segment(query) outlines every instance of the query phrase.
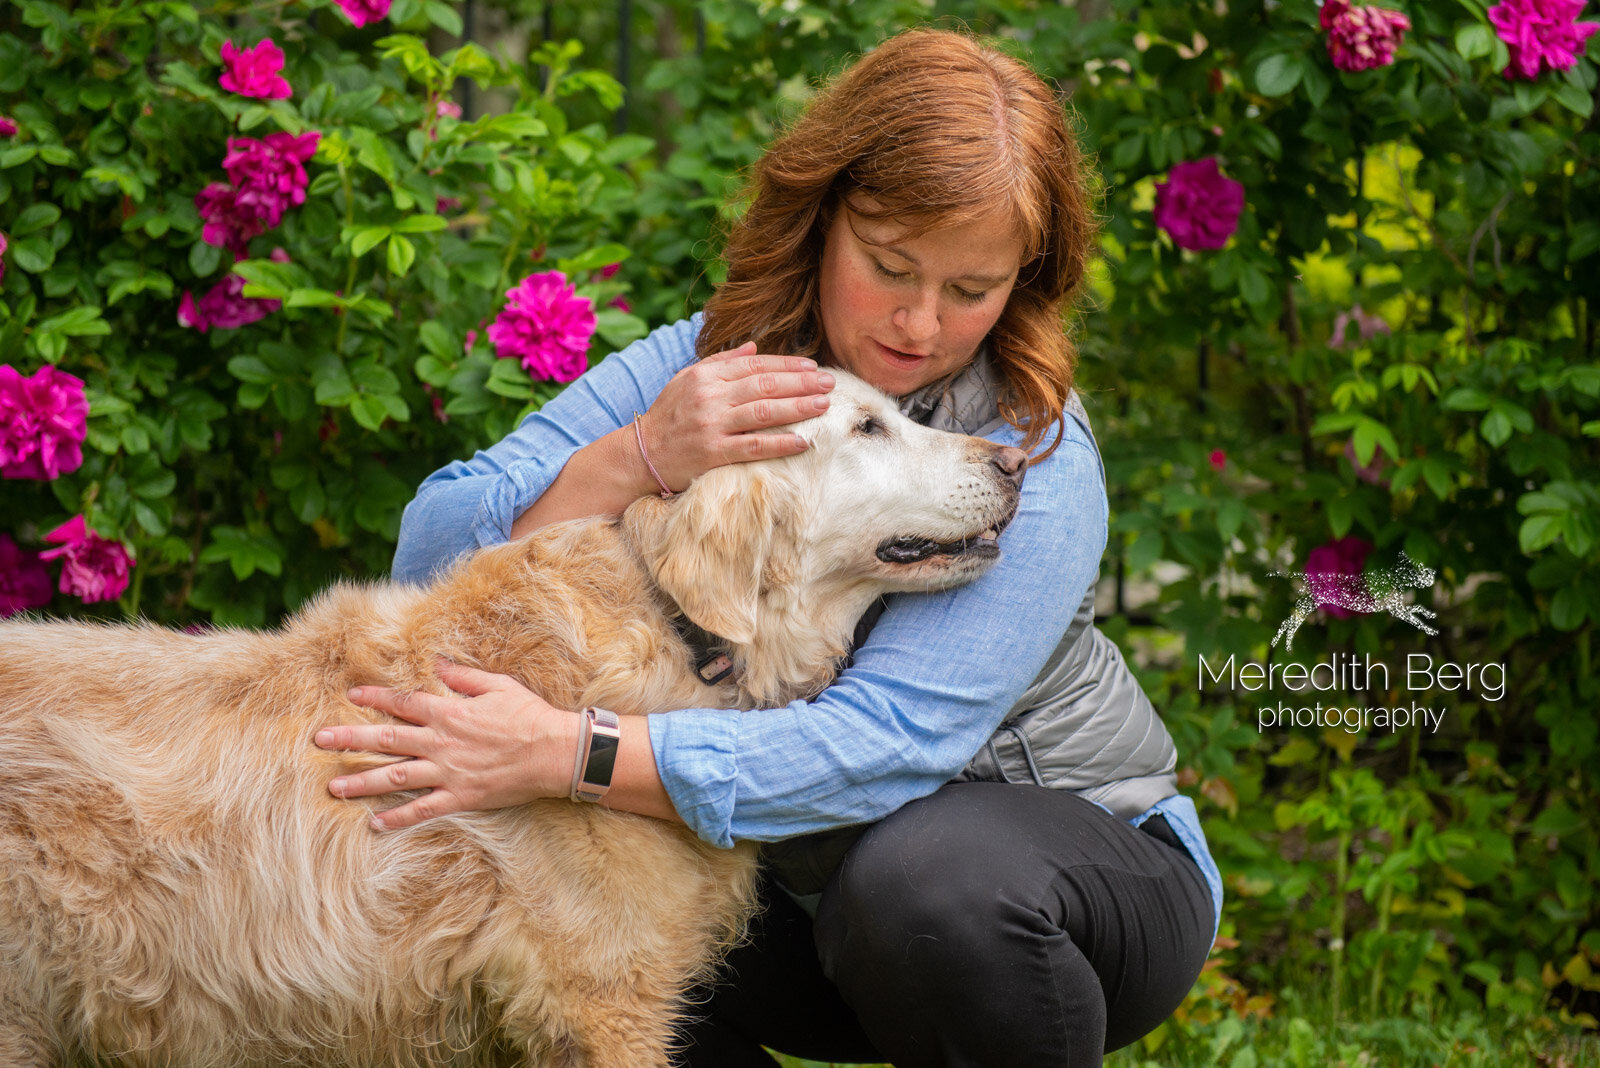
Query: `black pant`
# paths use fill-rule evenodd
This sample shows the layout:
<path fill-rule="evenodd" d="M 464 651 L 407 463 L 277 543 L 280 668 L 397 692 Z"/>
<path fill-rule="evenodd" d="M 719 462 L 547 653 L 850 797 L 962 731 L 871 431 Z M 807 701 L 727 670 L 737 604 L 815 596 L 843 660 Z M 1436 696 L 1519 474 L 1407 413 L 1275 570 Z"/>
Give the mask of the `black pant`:
<path fill-rule="evenodd" d="M 1135 828 L 1074 794 L 1029 785 L 965 782 L 950 784 L 870 827 L 853 846 L 825 889 L 814 922 L 780 889 L 764 879 L 765 912 L 754 923 L 751 940 L 732 952 L 720 977 L 695 1008 L 681 1061 L 692 1068 L 772 1068 L 762 1045 L 805 1059 L 851 1063 L 888 1061 L 900 1068 L 927 1066 L 1099 1066 L 1104 1053 L 1132 1042 L 1162 1022 L 1186 997 L 1210 949 L 1214 914 L 1211 894 L 1197 866 L 1161 816 Z"/>

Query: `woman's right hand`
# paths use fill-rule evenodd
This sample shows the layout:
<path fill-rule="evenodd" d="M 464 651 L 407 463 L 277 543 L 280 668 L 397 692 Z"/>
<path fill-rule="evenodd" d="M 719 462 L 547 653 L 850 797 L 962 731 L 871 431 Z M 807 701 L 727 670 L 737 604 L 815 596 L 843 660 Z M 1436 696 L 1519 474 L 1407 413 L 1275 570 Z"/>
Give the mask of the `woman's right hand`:
<path fill-rule="evenodd" d="M 809 358 L 759 353 L 751 341 L 735 349 L 711 355 L 684 368 L 671 379 L 643 417 L 641 429 L 650 461 L 670 489 L 679 491 L 708 469 L 731 463 L 791 455 L 804 451 L 807 445 L 798 435 L 762 431 L 814 417 L 827 409 L 834 378 Z"/>

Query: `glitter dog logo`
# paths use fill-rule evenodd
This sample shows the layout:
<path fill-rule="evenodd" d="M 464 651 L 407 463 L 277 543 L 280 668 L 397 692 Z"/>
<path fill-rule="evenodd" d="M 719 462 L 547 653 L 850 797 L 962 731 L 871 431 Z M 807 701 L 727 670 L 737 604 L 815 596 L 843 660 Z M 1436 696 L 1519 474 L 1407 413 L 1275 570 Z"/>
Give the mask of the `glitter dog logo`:
<path fill-rule="evenodd" d="M 1402 550 L 1396 566 L 1362 572 L 1367 546 L 1351 538 L 1312 552 L 1305 571 L 1286 575 L 1304 581 L 1305 589 L 1290 615 L 1279 628 L 1271 644 L 1275 648 L 1282 639 L 1286 653 L 1292 650 L 1293 635 L 1318 607 L 1337 615 L 1385 612 L 1413 625 L 1430 636 L 1439 632 L 1424 620 L 1436 618 L 1436 613 L 1421 605 L 1408 603 L 1402 598 L 1407 589 L 1429 589 L 1435 581 L 1436 572 L 1415 562 Z M 1353 560 L 1346 551 L 1343 559 L 1337 559 L 1347 545 L 1360 545 Z M 1331 550 L 1335 560 L 1316 560 L 1317 553 Z"/>

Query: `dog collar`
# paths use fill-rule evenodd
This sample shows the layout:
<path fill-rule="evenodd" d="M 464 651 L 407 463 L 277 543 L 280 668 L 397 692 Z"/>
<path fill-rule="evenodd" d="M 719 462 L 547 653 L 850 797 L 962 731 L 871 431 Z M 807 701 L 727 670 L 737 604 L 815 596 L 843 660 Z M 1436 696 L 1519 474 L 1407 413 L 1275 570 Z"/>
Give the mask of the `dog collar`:
<path fill-rule="evenodd" d="M 734 661 L 727 651 L 729 644 L 726 640 L 700 627 L 680 613 L 672 619 L 675 630 L 689 648 L 696 675 L 707 685 L 716 685 L 735 673 Z"/>

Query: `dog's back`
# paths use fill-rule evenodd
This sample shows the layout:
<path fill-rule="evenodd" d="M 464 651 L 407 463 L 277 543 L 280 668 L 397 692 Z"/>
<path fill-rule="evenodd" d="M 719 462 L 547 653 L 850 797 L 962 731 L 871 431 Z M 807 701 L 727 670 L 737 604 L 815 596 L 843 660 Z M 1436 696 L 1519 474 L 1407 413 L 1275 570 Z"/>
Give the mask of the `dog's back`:
<path fill-rule="evenodd" d="M 558 801 L 434 821 L 401 833 L 374 834 L 365 806 L 331 799 L 325 785 L 337 773 L 364 765 L 362 757 L 323 753 L 309 739 L 318 725 L 374 718 L 342 698 L 352 683 L 427 685 L 434 650 L 507 673 L 575 704 L 599 663 L 682 680 L 681 665 L 650 665 L 669 651 L 639 622 L 648 585 L 609 558 L 609 583 L 570 565 L 574 539 L 603 556 L 616 547 L 592 528 L 485 553 L 426 594 L 396 587 L 339 587 L 322 596 L 280 632 L 191 634 L 79 623 L 0 623 L 0 1064 L 59 1064 L 66 1055 L 136 1050 L 124 1063 L 143 1064 L 659 1063 L 684 980 L 706 969 L 718 942 L 741 921 L 752 875 L 750 852 L 706 848 L 684 830 L 644 818 Z"/>

